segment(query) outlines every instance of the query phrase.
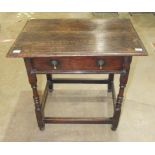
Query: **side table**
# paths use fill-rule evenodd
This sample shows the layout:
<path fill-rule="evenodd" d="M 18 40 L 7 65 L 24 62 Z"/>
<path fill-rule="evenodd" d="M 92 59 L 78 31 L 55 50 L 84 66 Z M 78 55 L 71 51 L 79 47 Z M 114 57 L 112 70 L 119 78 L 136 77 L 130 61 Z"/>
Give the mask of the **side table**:
<path fill-rule="evenodd" d="M 76 123 L 99 124 L 112 124 L 112 130 L 116 130 L 118 125 L 121 112 L 121 108 L 123 99 L 124 89 L 127 83 L 128 79 L 131 61 L 133 56 L 143 56 L 147 55 L 145 48 L 129 19 L 112 19 L 108 20 L 96 19 L 34 19 L 28 21 L 7 54 L 7 57 L 19 58 L 23 58 L 25 63 L 29 82 L 32 88 L 36 116 L 39 128 L 43 130 L 45 126 L 45 123 Z M 94 118 L 77 118 L 47 117 L 44 114 L 44 109 L 48 92 L 52 92 L 54 83 L 85 83 L 108 84 L 108 92 L 112 92 L 114 111 L 113 117 L 109 118 L 98 117 Z M 67 73 L 76 74 L 107 74 L 109 75 L 108 79 L 94 80 L 86 79 L 88 80 L 80 79 L 56 79 L 52 78 L 52 74 L 69 74 Z M 44 93 L 41 102 L 37 90 L 37 79 L 36 74 L 46 74 L 47 81 Z M 116 99 L 114 87 L 114 74 L 120 74 L 120 86 L 118 94 Z"/>

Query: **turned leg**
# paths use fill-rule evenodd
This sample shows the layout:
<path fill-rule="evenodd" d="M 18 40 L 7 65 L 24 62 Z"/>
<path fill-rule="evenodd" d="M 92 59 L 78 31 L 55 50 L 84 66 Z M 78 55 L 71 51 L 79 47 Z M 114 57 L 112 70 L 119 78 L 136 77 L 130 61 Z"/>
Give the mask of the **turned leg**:
<path fill-rule="evenodd" d="M 50 74 L 46 74 L 47 79 L 49 86 L 48 84 L 49 88 L 48 86 L 50 92 L 54 91 L 53 90 L 53 86 L 52 75 Z"/>
<path fill-rule="evenodd" d="M 114 74 L 112 72 L 110 75 L 109 73 L 108 82 L 109 80 L 108 87 L 108 92 L 112 92 L 112 86 L 114 78 Z"/>
<path fill-rule="evenodd" d="M 119 91 L 116 102 L 115 107 L 114 113 L 112 126 L 112 130 L 116 130 L 118 125 L 121 112 L 121 109 L 123 100 L 124 90 L 128 80 L 129 70 L 130 69 L 131 57 L 125 57 L 124 60 L 124 74 L 123 72 L 120 76 L 120 86 Z"/>
<path fill-rule="evenodd" d="M 121 112 L 121 108 L 123 100 L 123 96 L 124 90 L 126 83 L 123 82 L 127 75 L 125 75 L 121 74 L 120 77 L 120 87 L 116 102 L 114 114 L 113 119 L 112 130 L 116 130 L 118 125 Z"/>
<path fill-rule="evenodd" d="M 46 127 L 45 126 L 43 119 L 43 113 L 41 111 L 41 106 L 39 97 L 37 89 L 37 79 L 35 74 L 33 75 L 35 80 L 36 81 L 30 82 L 33 92 L 33 97 L 35 105 L 35 111 L 37 119 L 38 125 L 40 129 L 41 130 L 42 130 Z"/>
<path fill-rule="evenodd" d="M 29 82 L 32 88 L 33 93 L 33 97 L 35 106 L 35 111 L 38 124 L 38 125 L 40 129 L 40 130 L 44 130 L 45 126 L 45 124 L 43 118 L 44 117 L 42 111 L 41 112 L 41 107 L 40 100 L 37 88 L 37 79 L 36 74 L 33 74 L 30 72 L 31 68 L 31 61 L 29 59 L 25 59 L 25 63 L 27 71 Z"/>

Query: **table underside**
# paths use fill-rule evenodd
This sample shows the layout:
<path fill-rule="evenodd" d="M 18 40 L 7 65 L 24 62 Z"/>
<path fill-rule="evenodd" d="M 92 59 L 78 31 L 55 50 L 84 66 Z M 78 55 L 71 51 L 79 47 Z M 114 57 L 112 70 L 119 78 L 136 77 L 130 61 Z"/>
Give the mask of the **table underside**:
<path fill-rule="evenodd" d="M 118 125 L 121 112 L 121 106 L 123 101 L 123 97 L 124 89 L 126 85 L 128 78 L 129 71 L 132 58 L 133 57 L 105 57 L 100 57 L 99 56 L 100 60 L 104 60 L 105 64 L 102 65 L 104 66 L 98 66 L 96 62 L 96 59 L 98 63 L 98 56 L 97 58 L 91 57 L 88 62 L 84 60 L 81 67 L 89 69 L 89 70 L 75 70 L 78 68 L 79 60 L 74 57 L 72 65 L 68 65 L 68 61 L 67 60 L 63 58 L 58 60 L 60 61 L 64 61 L 64 67 L 63 65 L 59 67 L 55 68 L 54 67 L 49 65 L 49 62 L 47 58 L 38 58 L 40 59 L 32 58 L 26 58 L 24 59 L 28 75 L 28 78 L 31 85 L 33 91 L 33 95 L 35 106 L 35 110 L 39 128 L 42 130 L 45 128 L 45 124 L 48 123 L 68 123 L 81 124 L 79 123 L 86 124 L 112 124 L 112 130 L 116 130 Z M 108 86 L 108 92 L 111 92 L 112 94 L 113 103 L 114 111 L 113 117 L 107 118 L 100 117 L 92 118 L 78 118 L 70 117 L 72 118 L 64 117 L 50 117 L 44 116 L 44 110 L 46 101 L 49 91 L 53 91 L 53 84 L 57 83 L 69 83 L 67 84 L 73 83 L 77 84 L 81 83 L 90 84 L 107 84 Z M 101 74 L 108 74 L 109 78 L 104 80 L 102 79 L 99 80 L 95 79 L 53 79 L 51 75 L 51 74 L 55 74 L 58 73 L 63 73 L 90 74 L 94 73 Z M 41 102 L 40 99 L 37 88 L 37 74 L 46 74 L 47 78 L 47 81 L 45 89 L 43 95 Z M 120 74 L 120 87 L 119 92 L 116 99 L 116 97 L 115 91 L 113 82 L 114 80 L 114 74 Z M 91 66 L 92 62 L 94 64 Z M 65 70 L 69 68 L 70 70 Z"/>
<path fill-rule="evenodd" d="M 43 119 L 45 123 L 64 124 L 64 123 L 69 124 L 112 124 L 113 120 L 113 117 L 108 118 L 104 117 L 90 117 L 86 118 L 78 117 L 46 117 L 46 115 Z M 111 87 L 107 90 L 112 93 L 113 105 L 114 111 L 115 109 L 116 99 L 116 95 L 114 87 L 114 83 L 111 83 L 111 81 L 107 79 L 103 80 L 104 79 L 98 80 L 100 79 L 84 79 L 86 80 L 80 79 L 62 79 L 58 78 L 60 79 L 52 79 L 52 84 L 64 83 L 73 84 L 71 83 L 82 84 L 111 84 Z M 44 92 L 42 97 L 41 104 L 41 111 L 44 112 L 44 110 L 46 102 L 47 97 L 49 92 L 51 93 L 53 90 L 54 89 L 50 89 L 51 83 L 50 79 L 49 81 L 47 81 Z"/>

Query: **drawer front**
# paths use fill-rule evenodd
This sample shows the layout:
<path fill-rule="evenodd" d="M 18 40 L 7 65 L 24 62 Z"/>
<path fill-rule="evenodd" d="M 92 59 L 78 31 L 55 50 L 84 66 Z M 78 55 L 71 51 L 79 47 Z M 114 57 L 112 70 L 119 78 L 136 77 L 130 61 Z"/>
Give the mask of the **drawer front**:
<path fill-rule="evenodd" d="M 32 62 L 33 64 L 33 69 L 35 69 L 37 71 L 49 71 L 56 70 L 70 71 L 72 70 L 77 71 L 90 70 L 99 70 L 97 71 L 104 70 L 121 70 L 122 68 L 123 61 L 123 57 L 108 57 L 110 56 L 105 57 L 83 56 L 81 57 L 75 56 L 73 57 L 58 57 L 40 58 L 33 58 Z"/>

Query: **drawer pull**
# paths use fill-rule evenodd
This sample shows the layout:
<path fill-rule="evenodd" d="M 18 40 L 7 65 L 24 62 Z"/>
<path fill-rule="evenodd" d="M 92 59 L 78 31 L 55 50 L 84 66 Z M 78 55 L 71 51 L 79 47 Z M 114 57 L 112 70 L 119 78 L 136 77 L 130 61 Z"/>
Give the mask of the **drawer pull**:
<path fill-rule="evenodd" d="M 53 67 L 54 70 L 56 70 L 59 63 L 59 61 L 55 60 L 51 60 L 50 63 Z"/>
<path fill-rule="evenodd" d="M 97 66 L 99 66 L 99 69 L 103 69 L 101 68 L 105 65 L 105 61 L 101 59 L 100 59 L 96 61 Z"/>

